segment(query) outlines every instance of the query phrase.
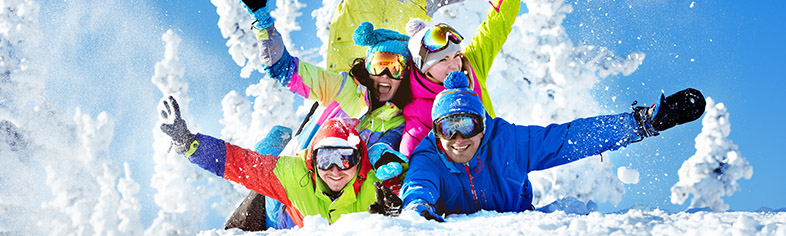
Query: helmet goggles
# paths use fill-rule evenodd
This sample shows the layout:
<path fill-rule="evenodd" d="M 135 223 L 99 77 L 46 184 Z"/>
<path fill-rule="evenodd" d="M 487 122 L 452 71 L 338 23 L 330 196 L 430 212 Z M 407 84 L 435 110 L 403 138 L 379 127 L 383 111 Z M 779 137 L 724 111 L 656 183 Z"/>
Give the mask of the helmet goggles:
<path fill-rule="evenodd" d="M 325 147 L 314 150 L 313 158 L 316 162 L 316 168 L 326 171 L 330 169 L 335 165 L 338 169 L 342 170 L 346 170 L 351 168 L 356 165 L 359 161 L 359 155 L 358 151 L 352 148 L 340 147 Z"/>
<path fill-rule="evenodd" d="M 430 29 L 427 30 L 422 40 L 422 45 L 430 52 L 434 52 L 439 51 L 447 47 L 449 42 L 452 41 L 457 44 L 459 44 L 462 42 L 463 38 L 453 27 L 441 23 Z"/>
<path fill-rule="evenodd" d="M 455 138 L 456 134 L 459 134 L 465 138 L 470 138 L 484 131 L 483 119 L 479 115 L 468 113 L 459 113 L 457 114 L 452 114 L 435 120 L 433 127 L 435 135 L 441 139 L 448 140 Z"/>
<path fill-rule="evenodd" d="M 379 76 L 384 75 L 388 75 L 391 79 L 400 80 L 402 79 L 407 63 L 405 57 L 401 55 L 393 53 L 380 51 L 376 51 L 368 56 L 366 60 L 366 68 L 370 75 Z"/>

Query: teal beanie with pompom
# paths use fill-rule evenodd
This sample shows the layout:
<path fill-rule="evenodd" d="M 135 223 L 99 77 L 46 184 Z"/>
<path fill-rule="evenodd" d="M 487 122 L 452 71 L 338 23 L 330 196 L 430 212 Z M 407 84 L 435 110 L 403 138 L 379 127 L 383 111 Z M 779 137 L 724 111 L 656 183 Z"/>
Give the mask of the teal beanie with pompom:
<path fill-rule="evenodd" d="M 366 53 L 366 57 L 378 51 L 393 53 L 404 56 L 409 64 L 411 55 L 407 47 L 407 44 L 410 37 L 392 30 L 386 29 L 374 29 L 374 25 L 368 22 L 363 22 L 358 26 L 354 32 L 353 37 L 355 44 L 362 46 L 369 47 Z"/>

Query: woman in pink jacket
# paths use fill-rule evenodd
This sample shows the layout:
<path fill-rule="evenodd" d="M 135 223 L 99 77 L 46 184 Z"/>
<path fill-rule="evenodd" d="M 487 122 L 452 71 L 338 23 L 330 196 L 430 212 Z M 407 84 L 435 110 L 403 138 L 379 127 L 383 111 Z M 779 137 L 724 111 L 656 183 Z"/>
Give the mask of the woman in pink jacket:
<path fill-rule="evenodd" d="M 407 25 L 407 32 L 411 37 L 408 43 L 408 47 L 412 56 L 412 65 L 410 73 L 410 87 L 412 94 L 412 101 L 404 107 L 405 127 L 399 150 L 403 154 L 408 156 L 432 128 L 431 111 L 434 99 L 438 93 L 444 90 L 443 82 L 449 73 L 455 71 L 462 71 L 470 80 L 470 88 L 479 94 L 487 112 L 492 118 L 496 117 L 486 88 L 486 79 L 494 59 L 507 39 L 520 8 L 520 1 L 506 0 L 492 1 L 492 9 L 489 10 L 487 19 L 479 26 L 477 33 L 462 50 L 460 44 L 463 38 L 454 28 L 442 23 L 438 24 L 426 23 L 418 19 L 411 20 Z"/>

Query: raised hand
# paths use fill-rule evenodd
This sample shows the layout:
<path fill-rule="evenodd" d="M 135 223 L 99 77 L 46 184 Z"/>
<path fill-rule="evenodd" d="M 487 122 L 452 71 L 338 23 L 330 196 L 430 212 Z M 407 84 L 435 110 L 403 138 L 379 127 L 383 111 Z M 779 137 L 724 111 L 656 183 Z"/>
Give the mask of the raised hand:
<path fill-rule="evenodd" d="M 255 12 L 261 8 L 263 8 L 266 6 L 267 2 L 267 0 L 241 0 L 245 5 L 252 13 Z"/>
<path fill-rule="evenodd" d="M 194 141 L 195 135 L 189 131 L 185 122 L 181 116 L 180 109 L 178 104 L 174 97 L 169 96 L 168 101 L 164 99 L 163 104 L 164 108 L 161 112 L 161 115 L 167 122 L 161 124 L 160 129 L 172 139 L 172 144 L 178 154 L 183 154 L 187 152 L 190 144 Z"/>
<path fill-rule="evenodd" d="M 660 104 L 647 107 L 641 106 L 633 107 L 636 119 L 639 123 L 640 129 L 643 137 L 656 136 L 661 131 L 668 129 L 677 125 L 696 120 L 704 113 L 706 102 L 701 92 L 695 89 L 689 88 L 666 97 L 661 94 Z"/>
<path fill-rule="evenodd" d="M 267 6 L 268 2 L 267 0 L 241 0 L 245 9 L 253 16 L 255 20 L 252 26 L 259 30 L 264 30 L 271 26 L 274 22 L 269 13 L 271 9 Z"/>

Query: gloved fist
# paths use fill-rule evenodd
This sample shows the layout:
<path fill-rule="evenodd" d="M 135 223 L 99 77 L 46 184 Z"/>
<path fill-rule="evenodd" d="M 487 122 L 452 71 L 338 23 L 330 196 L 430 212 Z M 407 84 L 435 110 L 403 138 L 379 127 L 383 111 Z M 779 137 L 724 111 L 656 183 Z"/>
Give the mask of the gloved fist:
<path fill-rule="evenodd" d="M 413 203 L 413 204 L 408 205 L 407 210 L 413 210 L 417 212 L 423 217 L 428 220 L 433 220 L 439 222 L 445 222 L 444 218 L 436 214 L 431 206 L 425 203 Z"/>
<path fill-rule="evenodd" d="M 172 145 L 178 154 L 185 154 L 189 149 L 189 145 L 194 141 L 195 137 L 188 129 L 184 120 L 182 119 L 179 106 L 176 100 L 170 95 L 168 101 L 164 99 L 163 104 L 164 108 L 161 112 L 161 117 L 167 121 L 161 124 L 160 129 L 172 139 Z"/>
<path fill-rule="evenodd" d="M 372 145 L 369 149 L 369 160 L 375 170 L 375 176 L 379 179 L 384 181 L 397 176 L 404 172 L 401 163 L 407 163 L 408 159 L 406 156 L 399 152 L 392 149 L 386 145 L 381 143 Z"/>
<path fill-rule="evenodd" d="M 368 211 L 373 214 L 381 214 L 387 216 L 398 216 L 401 212 L 403 203 L 401 199 L 388 188 L 383 186 L 380 182 L 375 182 L 374 184 L 376 191 L 376 201 L 368 207 Z"/>
<path fill-rule="evenodd" d="M 260 9 L 265 7 L 267 3 L 267 0 L 240 0 L 243 2 L 247 9 L 251 11 L 252 13 Z"/>
<path fill-rule="evenodd" d="M 245 9 L 253 16 L 256 21 L 251 25 L 258 30 L 265 30 L 274 23 L 269 13 L 271 9 L 267 6 L 268 2 L 267 0 L 241 0 Z"/>
<path fill-rule="evenodd" d="M 641 106 L 633 108 L 635 117 L 638 122 L 643 137 L 655 136 L 659 134 L 658 131 L 662 131 L 668 129 L 677 125 L 696 120 L 704 113 L 706 102 L 701 92 L 695 89 L 689 88 L 666 97 L 661 94 L 660 104 L 646 107 Z"/>

